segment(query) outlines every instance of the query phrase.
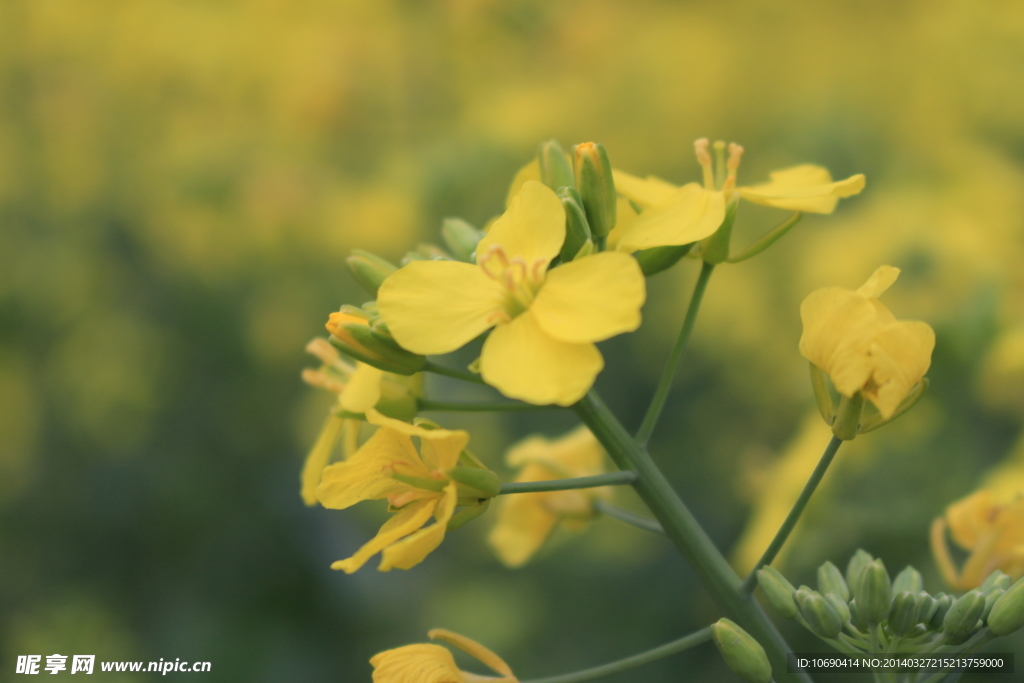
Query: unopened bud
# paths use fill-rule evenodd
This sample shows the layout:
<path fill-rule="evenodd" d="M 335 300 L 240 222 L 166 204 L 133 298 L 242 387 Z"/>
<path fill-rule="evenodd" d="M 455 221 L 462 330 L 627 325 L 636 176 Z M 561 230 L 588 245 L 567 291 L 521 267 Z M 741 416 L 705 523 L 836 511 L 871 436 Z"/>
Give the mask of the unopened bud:
<path fill-rule="evenodd" d="M 566 236 L 559 256 L 563 262 L 568 262 L 573 260 L 592 236 L 580 195 L 574 187 L 563 187 L 558 190 L 557 195 L 563 206 L 566 217 Z"/>
<path fill-rule="evenodd" d="M 798 602 L 799 611 L 807 623 L 811 631 L 820 637 L 830 639 L 836 638 L 842 629 L 843 623 L 840 615 L 828 600 L 818 592 L 810 592 L 801 596 Z"/>
<path fill-rule="evenodd" d="M 541 181 L 551 189 L 557 192 L 561 187 L 574 187 L 574 176 L 573 169 L 563 149 L 557 141 L 550 140 L 541 144 L 538 153 Z"/>
<path fill-rule="evenodd" d="M 836 610 L 844 624 L 851 621 L 852 615 L 848 603 L 842 600 L 839 596 L 834 593 L 829 593 L 824 596 L 832 606 Z"/>
<path fill-rule="evenodd" d="M 849 604 L 849 607 L 851 615 L 850 621 L 859 630 L 866 633 L 869 627 L 866 619 L 863 613 L 859 608 L 857 604 L 857 599 L 852 599 Z"/>
<path fill-rule="evenodd" d="M 818 590 L 823 594 L 833 593 L 839 597 L 845 602 L 848 602 L 850 598 L 850 592 L 846 582 L 838 568 L 832 562 L 826 562 L 818 568 L 817 575 Z"/>
<path fill-rule="evenodd" d="M 376 296 L 378 289 L 385 279 L 397 269 L 394 265 L 382 258 L 370 252 L 362 250 L 354 250 L 350 256 L 346 259 L 346 263 L 355 280 L 369 293 Z"/>
<path fill-rule="evenodd" d="M 645 276 L 649 277 L 668 269 L 674 265 L 691 251 L 695 243 L 683 244 L 685 245 L 655 247 L 638 251 L 633 254 L 640 266 Z"/>
<path fill-rule="evenodd" d="M 758 584 L 769 604 L 782 616 L 790 619 L 796 616 L 797 608 L 794 598 L 794 586 L 779 572 L 768 565 L 757 571 Z"/>
<path fill-rule="evenodd" d="M 892 589 L 894 594 L 906 591 L 912 593 L 916 593 L 923 590 L 923 581 L 919 572 L 913 566 L 907 566 L 897 575 L 893 581 Z"/>
<path fill-rule="evenodd" d="M 998 600 L 1006 591 L 1000 588 L 996 588 L 985 594 L 985 606 L 981 616 L 982 621 L 987 622 L 994 605 Z"/>
<path fill-rule="evenodd" d="M 729 668 L 735 673 L 750 683 L 770 683 L 772 676 L 771 666 L 763 648 L 755 639 L 731 620 L 723 618 L 711 626 L 714 641 Z"/>
<path fill-rule="evenodd" d="M 579 191 L 592 234 L 599 239 L 603 239 L 610 233 L 616 222 L 616 192 L 612 175 L 612 170 L 605 148 L 599 143 L 588 142 L 573 146 L 573 167 L 576 186 Z"/>
<path fill-rule="evenodd" d="M 875 558 L 862 549 L 858 549 L 851 558 L 846 569 L 845 576 L 848 586 L 852 587 L 855 581 L 859 576 L 861 570 Z"/>
<path fill-rule="evenodd" d="M 876 624 L 882 622 L 888 614 L 892 595 L 890 578 L 881 559 L 876 559 L 862 569 L 859 577 L 852 586 L 852 592 L 865 619 L 871 624 Z"/>
<path fill-rule="evenodd" d="M 407 351 L 397 346 L 393 341 L 384 341 L 379 331 L 371 331 L 368 321 L 348 312 L 334 312 L 330 316 L 325 328 L 331 333 L 330 343 L 348 355 L 367 364 L 392 373 L 410 375 L 423 369 L 426 363 L 425 357 Z"/>
<path fill-rule="evenodd" d="M 970 637 L 976 630 L 985 607 L 985 598 L 981 591 L 973 590 L 966 593 L 953 603 L 943 620 L 942 629 L 947 641 L 954 644 L 962 643 Z"/>
<path fill-rule="evenodd" d="M 1001 589 L 1005 590 L 1009 589 L 1012 583 L 1011 578 L 1000 570 L 995 570 L 989 575 L 979 588 L 982 592 L 987 593 L 992 590 L 997 589 Z"/>
<path fill-rule="evenodd" d="M 928 627 L 932 630 L 941 632 L 945 616 L 953 604 L 955 599 L 951 595 L 943 593 L 935 596 L 937 606 L 935 611 L 927 623 Z"/>
<path fill-rule="evenodd" d="M 918 623 L 919 604 L 915 594 L 908 591 L 903 591 L 896 594 L 893 599 L 887 619 L 889 628 L 896 636 L 906 636 Z"/>
<path fill-rule="evenodd" d="M 469 493 L 479 492 L 481 498 L 488 498 L 500 495 L 501 483 L 497 475 L 492 470 L 472 467 L 457 466 L 447 471 L 447 475 L 453 480 L 473 490 Z"/>
<path fill-rule="evenodd" d="M 1024 579 L 1019 579 L 996 600 L 988 617 L 987 622 L 989 630 L 996 636 L 1002 636 L 1013 632 L 1024 626 Z"/>
<path fill-rule="evenodd" d="M 443 220 L 441 231 L 442 237 L 451 254 L 459 261 L 470 262 L 478 244 L 483 237 L 483 233 L 461 218 L 448 217 Z"/>
<path fill-rule="evenodd" d="M 939 607 L 939 601 L 926 592 L 920 591 L 917 595 L 918 612 L 917 619 L 918 623 L 929 624 L 932 618 Z"/>

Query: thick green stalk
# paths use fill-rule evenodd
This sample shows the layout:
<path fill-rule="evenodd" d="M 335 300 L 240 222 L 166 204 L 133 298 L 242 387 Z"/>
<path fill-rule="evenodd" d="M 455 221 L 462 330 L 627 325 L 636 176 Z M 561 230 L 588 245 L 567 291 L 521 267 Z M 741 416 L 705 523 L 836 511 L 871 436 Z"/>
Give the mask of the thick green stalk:
<path fill-rule="evenodd" d="M 526 681 L 521 683 L 581 683 L 604 677 L 644 665 L 683 651 L 708 641 L 713 637 L 711 627 L 706 627 L 700 630 L 682 638 L 660 646 L 648 651 L 610 663 L 584 670 L 563 675 Z"/>
<path fill-rule="evenodd" d="M 643 446 L 647 444 L 663 409 L 679 363 L 682 357 L 693 329 L 707 283 L 715 266 L 704 261 L 689 304 L 680 333 L 671 352 L 654 395 L 636 436 L 636 441 Z"/>
<path fill-rule="evenodd" d="M 762 556 L 748 575 L 740 588 L 746 594 L 752 593 L 757 584 L 757 571 L 764 566 L 772 562 L 788 538 L 798 521 L 811 497 L 822 479 L 842 442 L 840 438 L 833 435 L 818 463 L 780 528 Z"/>
<path fill-rule="evenodd" d="M 622 471 L 583 477 L 527 482 L 518 482 L 502 483 L 499 495 L 535 492 L 543 492 L 589 488 L 614 485 L 626 485 L 636 483 L 637 477 L 635 473 L 626 470 Z"/>
<path fill-rule="evenodd" d="M 691 565 L 719 608 L 753 636 L 765 649 L 777 681 L 811 681 L 805 673 L 788 674 L 786 656 L 788 646 L 759 605 L 740 591 L 740 580 L 666 479 L 645 449 L 633 439 L 596 394 L 592 391 L 572 407 L 620 468 L 631 470 L 638 475 L 635 489 L 658 520 L 668 536 Z"/>
<path fill-rule="evenodd" d="M 459 412 L 495 412 L 528 411 L 559 408 L 555 405 L 536 405 L 522 402 L 508 401 L 483 401 L 463 402 L 441 401 L 422 398 L 417 400 L 417 406 L 420 411 Z"/>

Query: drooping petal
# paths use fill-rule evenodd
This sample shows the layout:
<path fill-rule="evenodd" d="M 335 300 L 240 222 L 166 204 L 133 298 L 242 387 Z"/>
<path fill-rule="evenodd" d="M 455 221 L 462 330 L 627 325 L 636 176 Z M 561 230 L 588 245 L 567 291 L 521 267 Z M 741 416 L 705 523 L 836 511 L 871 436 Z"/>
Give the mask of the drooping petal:
<path fill-rule="evenodd" d="M 668 204 L 679 187 L 654 176 L 649 176 L 642 178 L 617 170 L 613 170 L 613 178 L 616 190 L 620 194 L 644 208 Z"/>
<path fill-rule="evenodd" d="M 562 265 L 549 272 L 530 309 L 540 327 L 554 338 L 571 343 L 597 342 L 639 328 L 641 321 L 640 310 L 646 298 L 645 279 L 636 259 L 620 252 L 604 252 Z"/>
<path fill-rule="evenodd" d="M 893 415 L 899 405 L 928 370 L 935 341 L 935 334 L 931 327 L 925 323 L 916 321 L 903 321 L 886 326 L 876 335 L 870 349 L 870 355 L 873 360 L 872 384 L 864 389 L 865 396 L 874 403 L 883 417 L 887 419 Z"/>
<path fill-rule="evenodd" d="M 593 344 L 575 344 L 556 340 L 541 329 L 531 311 L 527 311 L 511 321 L 496 328 L 485 342 L 481 353 L 480 368 L 483 379 L 507 396 L 540 405 L 555 404 L 567 406 L 579 400 L 589 389 L 603 366 L 603 357 Z"/>
<path fill-rule="evenodd" d="M 325 508 L 344 509 L 363 500 L 381 499 L 410 487 L 390 477 L 392 465 L 399 464 L 406 471 L 414 472 L 418 476 L 429 477 L 430 473 L 422 464 L 408 435 L 382 427 L 354 454 L 346 460 L 329 466 L 323 470 L 322 479 L 317 491 L 317 497 Z"/>
<path fill-rule="evenodd" d="M 432 501 L 433 513 L 436 520 L 435 523 L 393 543 L 384 549 L 379 567 L 380 571 L 389 571 L 393 568 L 408 569 L 418 564 L 443 541 L 448 523 L 451 519 L 458 499 L 457 486 L 453 481 L 446 486 L 443 497 Z"/>
<path fill-rule="evenodd" d="M 862 191 L 865 185 L 865 178 L 863 174 L 858 174 L 843 180 L 833 182 L 827 169 L 815 165 L 805 164 L 769 173 L 769 182 L 747 187 L 741 187 L 737 189 L 741 197 L 756 204 L 798 211 L 827 214 L 832 213 L 839 199 L 857 194 Z"/>
<path fill-rule="evenodd" d="M 332 452 L 340 436 L 345 420 L 331 414 L 324 424 L 314 445 L 306 459 L 301 476 L 301 497 L 307 506 L 315 505 L 317 501 L 316 493 L 317 487 L 320 483 L 323 470 L 328 464 Z"/>
<path fill-rule="evenodd" d="M 530 180 L 524 183 L 520 191 L 512 200 L 506 212 L 496 220 L 476 248 L 478 263 L 495 244 L 501 247 L 509 259 L 522 258 L 529 267 L 537 260 L 548 262 L 560 252 L 565 238 L 565 214 L 561 203 L 553 191 L 538 181 Z"/>
<path fill-rule="evenodd" d="M 377 535 L 358 550 L 352 557 L 332 563 L 331 568 L 344 571 L 349 574 L 358 570 L 374 555 L 421 528 L 429 519 L 435 508 L 437 499 L 432 498 L 414 502 L 398 510 L 380 529 Z"/>
<path fill-rule="evenodd" d="M 558 518 L 545 504 L 546 493 L 537 492 L 502 496 L 499 501 L 495 525 L 488 534 L 487 541 L 501 562 L 512 569 L 523 566 L 541 547 L 558 522 Z M 515 481 L 544 481 L 556 478 L 555 474 L 546 468 L 538 465 L 526 465 Z"/>
<path fill-rule="evenodd" d="M 495 315 L 503 309 L 507 294 L 505 288 L 476 265 L 452 261 L 413 261 L 387 278 L 378 291 L 378 307 L 382 317 L 396 341 L 407 350 L 420 354 L 442 354 L 456 350 L 495 324 Z"/>
<path fill-rule="evenodd" d="M 616 249 L 627 252 L 661 246 L 677 246 L 700 240 L 714 233 L 721 225 L 725 216 L 725 197 L 723 192 L 707 190 L 697 183 L 690 183 L 678 189 L 667 202 L 654 206 L 643 211 L 619 239 Z"/>
<path fill-rule="evenodd" d="M 477 642 L 446 629 L 431 629 L 428 633 L 428 637 L 434 640 L 441 640 L 450 644 L 465 652 L 490 668 L 501 676 L 514 678 L 513 672 L 507 663 L 495 653 Z"/>
<path fill-rule="evenodd" d="M 462 451 L 471 439 L 467 431 L 461 430 L 430 429 L 387 417 L 376 411 L 367 412 L 367 420 L 372 424 L 387 428 L 411 436 L 419 437 L 421 441 L 420 458 L 427 469 L 445 471 L 455 466 Z"/>
<path fill-rule="evenodd" d="M 389 650 L 379 653 L 369 660 L 374 669 L 373 676 L 373 683 L 463 683 L 463 677 L 454 660 L 452 653 L 442 646 L 430 644 L 415 644 Z"/>
<path fill-rule="evenodd" d="M 385 371 L 360 362 L 340 396 L 340 404 L 344 410 L 354 413 L 363 413 L 374 406 L 380 398 L 381 392 L 381 381 Z"/>

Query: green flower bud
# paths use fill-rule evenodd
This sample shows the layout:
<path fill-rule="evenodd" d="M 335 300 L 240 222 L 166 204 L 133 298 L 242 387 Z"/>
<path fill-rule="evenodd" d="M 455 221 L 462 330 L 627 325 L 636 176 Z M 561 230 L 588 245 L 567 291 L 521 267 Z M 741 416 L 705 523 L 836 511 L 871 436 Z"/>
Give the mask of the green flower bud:
<path fill-rule="evenodd" d="M 820 637 L 827 639 L 835 639 L 842 630 L 843 621 L 840 615 L 828 600 L 818 592 L 809 592 L 801 596 L 797 601 L 799 612 L 806 622 L 811 631 Z"/>
<path fill-rule="evenodd" d="M 845 624 L 851 621 L 852 616 L 850 608 L 847 602 L 843 601 L 840 597 L 833 593 L 829 593 L 825 595 L 825 597 L 837 612 L 839 615 L 843 623 Z"/>
<path fill-rule="evenodd" d="M 917 595 L 918 610 L 917 621 L 923 624 L 928 624 L 939 607 L 939 602 L 926 592 L 920 591 Z"/>
<path fill-rule="evenodd" d="M 990 574 L 979 588 L 983 593 L 987 593 L 992 590 L 997 589 L 1003 589 L 1004 591 L 1010 588 L 1012 581 L 1009 576 L 1004 573 L 1000 570 L 995 570 Z"/>
<path fill-rule="evenodd" d="M 574 183 L 573 169 L 563 149 L 556 140 L 550 140 L 541 144 L 538 151 L 538 160 L 540 169 L 541 181 L 551 189 L 557 192 L 562 187 L 572 187 Z"/>
<path fill-rule="evenodd" d="M 1024 626 L 1024 579 L 1019 579 L 996 600 L 988 617 L 987 622 L 989 630 L 996 636 L 1002 636 L 1013 632 Z"/>
<path fill-rule="evenodd" d="M 791 583 L 777 570 L 769 566 L 765 566 L 757 572 L 758 583 L 769 604 L 781 615 L 791 619 L 797 615 L 797 607 L 793 596 L 795 590 Z"/>
<path fill-rule="evenodd" d="M 818 568 L 817 575 L 818 588 L 821 593 L 826 594 L 833 593 L 839 597 L 845 602 L 848 602 L 850 598 L 850 592 L 846 582 L 838 568 L 832 562 L 826 562 Z"/>
<path fill-rule="evenodd" d="M 478 230 L 466 221 L 460 218 L 449 217 L 443 220 L 441 231 L 442 237 L 446 245 L 454 257 L 461 261 L 470 262 L 478 244 L 483 236 L 483 232 Z"/>
<path fill-rule="evenodd" d="M 890 631 L 897 636 L 907 635 L 918 623 L 919 606 L 917 596 L 909 591 L 901 591 L 894 596 L 887 619 Z"/>
<path fill-rule="evenodd" d="M 356 315 L 346 312 L 332 313 L 326 326 L 331 335 L 329 340 L 332 345 L 353 358 L 388 372 L 405 375 L 411 375 L 423 369 L 426 363 L 425 357 L 407 351 L 398 346 L 394 340 L 382 333 L 380 329 L 372 330 L 366 321 Z"/>
<path fill-rule="evenodd" d="M 962 643 L 970 637 L 976 630 L 985 607 L 985 596 L 980 590 L 973 590 L 966 593 L 953 603 L 943 620 L 942 629 L 947 641 L 954 644 Z"/>
<path fill-rule="evenodd" d="M 874 557 L 862 549 L 858 549 L 851 558 L 848 564 L 845 575 L 846 581 L 849 587 L 853 586 L 860 573 L 864 566 L 873 561 Z"/>
<path fill-rule="evenodd" d="M 723 617 L 711 627 L 714 641 L 729 668 L 735 673 L 750 683 L 770 683 L 772 676 L 771 666 L 763 649 L 757 641 L 735 623 Z"/>
<path fill-rule="evenodd" d="M 397 269 L 394 265 L 382 258 L 365 250 L 354 250 L 346 260 L 346 264 L 358 284 L 371 294 L 376 296 L 378 289 L 385 279 Z"/>
<path fill-rule="evenodd" d="M 559 256 L 563 262 L 568 262 L 574 259 L 586 242 L 590 241 L 591 235 L 590 229 L 579 193 L 572 187 L 563 187 L 558 190 L 557 194 L 563 206 L 566 216 L 566 236 Z"/>
<path fill-rule="evenodd" d="M 944 593 L 935 596 L 937 605 L 936 610 L 932 615 L 927 624 L 931 630 L 937 631 L 941 631 L 945 616 L 954 602 L 953 596 Z"/>
<path fill-rule="evenodd" d="M 985 607 L 981 617 L 982 621 L 987 622 L 994 605 L 998 600 L 1006 591 L 1000 588 L 997 588 L 985 594 Z"/>
<path fill-rule="evenodd" d="M 605 238 L 615 226 L 617 216 L 616 211 L 616 194 L 611 167 L 605 148 L 599 143 L 588 142 L 573 146 L 573 167 L 576 184 L 580 194 L 592 234 L 599 239 Z"/>
<path fill-rule="evenodd" d="M 862 612 L 857 604 L 857 600 L 853 599 L 849 604 L 849 608 L 851 615 L 850 621 L 859 630 L 866 633 L 869 627 L 868 623 Z"/>
<path fill-rule="evenodd" d="M 487 498 L 496 496 L 500 493 L 501 482 L 497 475 L 492 470 L 472 467 L 457 466 L 447 471 L 447 475 L 453 480 L 460 484 L 472 489 L 469 493 L 474 495 L 479 492 L 478 498 Z"/>
<path fill-rule="evenodd" d="M 862 612 L 864 618 L 871 624 L 881 623 L 888 615 L 892 595 L 891 582 L 882 560 L 876 559 L 868 564 L 862 569 L 858 578 L 852 586 L 854 596 L 858 604 L 858 610 Z"/>
<path fill-rule="evenodd" d="M 645 276 L 650 277 L 671 267 L 690 252 L 695 243 L 684 244 L 686 245 L 655 247 L 638 251 L 632 254 L 637 260 Z"/>
<path fill-rule="evenodd" d="M 906 591 L 912 593 L 916 593 L 923 590 L 923 581 L 919 572 L 911 566 L 907 566 L 894 578 L 892 589 L 894 594 Z"/>

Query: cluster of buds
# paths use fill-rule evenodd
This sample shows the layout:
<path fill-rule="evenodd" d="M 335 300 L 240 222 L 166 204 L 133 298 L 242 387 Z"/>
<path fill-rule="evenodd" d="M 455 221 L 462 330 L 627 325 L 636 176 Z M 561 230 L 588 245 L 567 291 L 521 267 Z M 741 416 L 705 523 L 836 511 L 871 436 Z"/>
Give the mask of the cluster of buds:
<path fill-rule="evenodd" d="M 767 566 L 758 571 L 758 582 L 767 601 L 784 617 L 793 619 L 840 651 L 853 654 L 884 651 L 906 653 L 943 651 L 952 653 L 971 651 L 992 638 L 1009 634 L 1024 626 L 1024 581 L 1011 585 L 1010 578 L 1000 571 L 994 571 L 980 587 L 958 596 L 945 593 L 931 594 L 925 591 L 920 573 L 909 565 L 892 580 L 882 561 L 859 549 L 849 561 L 845 574 L 830 562 L 823 563 L 817 573 L 817 591 L 805 585 L 795 589 L 778 570 Z"/>

